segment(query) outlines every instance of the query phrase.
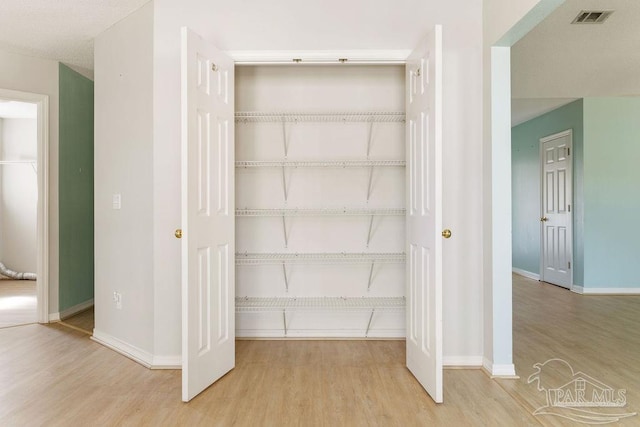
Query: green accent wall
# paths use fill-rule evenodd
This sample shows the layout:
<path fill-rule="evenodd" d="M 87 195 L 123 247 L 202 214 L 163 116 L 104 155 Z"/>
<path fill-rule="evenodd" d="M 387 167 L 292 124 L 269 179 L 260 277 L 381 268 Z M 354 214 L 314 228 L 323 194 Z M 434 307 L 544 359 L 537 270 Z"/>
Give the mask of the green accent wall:
<path fill-rule="evenodd" d="M 640 287 L 640 279 L 637 268 L 640 258 L 640 97 L 617 97 L 613 98 L 588 98 L 584 100 L 584 112 L 585 148 L 584 157 L 585 241 L 584 254 L 586 286 L 598 288 L 612 288 Z"/>
<path fill-rule="evenodd" d="M 584 223 L 583 192 L 583 100 L 578 100 L 512 128 L 512 235 L 513 253 L 512 257 L 513 267 L 533 273 L 540 274 L 540 176 L 540 139 L 569 129 L 573 130 L 573 220 L 574 284 L 580 285 L 584 284 L 584 262 L 583 227 Z"/>
<path fill-rule="evenodd" d="M 59 260 L 59 308 L 60 312 L 94 298 L 94 116 L 94 82 L 60 63 L 59 70 Z"/>

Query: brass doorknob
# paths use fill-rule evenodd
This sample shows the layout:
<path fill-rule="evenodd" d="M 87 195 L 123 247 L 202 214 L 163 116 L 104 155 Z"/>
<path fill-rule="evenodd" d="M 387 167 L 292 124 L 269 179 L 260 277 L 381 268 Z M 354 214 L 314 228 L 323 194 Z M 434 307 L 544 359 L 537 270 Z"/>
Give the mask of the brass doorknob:
<path fill-rule="evenodd" d="M 182 237 L 182 229 L 176 229 L 174 234 L 176 238 L 181 239 Z"/>
<path fill-rule="evenodd" d="M 451 230 L 447 229 L 446 229 L 442 231 L 442 235 L 445 239 L 449 239 L 450 238 L 452 234 Z"/>
<path fill-rule="evenodd" d="M 548 218 L 547 217 L 543 217 L 539 219 L 541 220 L 540 221 L 544 222 L 548 221 Z"/>

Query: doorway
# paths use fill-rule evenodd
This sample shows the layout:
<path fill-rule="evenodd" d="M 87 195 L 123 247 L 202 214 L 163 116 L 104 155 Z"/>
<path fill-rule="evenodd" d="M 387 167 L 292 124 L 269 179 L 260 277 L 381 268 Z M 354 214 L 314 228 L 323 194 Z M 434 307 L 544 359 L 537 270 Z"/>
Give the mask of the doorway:
<path fill-rule="evenodd" d="M 48 96 L 5 89 L 0 89 L 0 106 L 8 111 L 2 114 L 3 127 L 0 148 L 1 155 L 0 173 L 2 197 L 0 248 L 1 261 L 5 262 L 4 276 L 17 279 L 9 296 L 1 302 L 13 318 L 8 322 L 13 325 L 38 322 L 45 323 L 49 322 L 48 305 L 48 210 L 47 174 L 48 168 Z"/>
<path fill-rule="evenodd" d="M 0 99 L 0 327 L 6 327 L 37 322 L 36 274 L 37 262 L 36 248 L 37 204 L 38 195 L 36 162 L 37 146 L 37 109 L 36 104 Z"/>
<path fill-rule="evenodd" d="M 540 220 L 541 224 L 540 267 L 541 276 L 540 280 L 570 289 L 572 284 L 572 214 L 571 210 L 572 198 L 572 131 L 568 130 L 540 139 L 541 202 L 541 211 Z"/>

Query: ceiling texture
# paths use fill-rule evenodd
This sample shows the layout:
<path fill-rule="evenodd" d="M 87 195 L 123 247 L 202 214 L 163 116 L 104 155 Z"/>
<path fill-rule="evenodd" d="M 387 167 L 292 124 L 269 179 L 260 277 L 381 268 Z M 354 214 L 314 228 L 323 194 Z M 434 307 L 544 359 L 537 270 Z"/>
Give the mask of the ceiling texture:
<path fill-rule="evenodd" d="M 512 96 L 512 124 L 518 124 L 579 98 L 606 96 L 640 96 L 640 28 L 638 24 L 640 17 L 640 1 L 632 0 L 567 0 L 514 46 L 511 52 Z M 604 23 L 571 25 L 572 21 L 583 10 L 613 10 L 614 12 Z"/>
<path fill-rule="evenodd" d="M 96 36 L 150 0 L 0 0 L 0 49 L 16 53 L 61 61 L 86 74 L 92 75 L 93 65 L 93 41 Z"/>
<path fill-rule="evenodd" d="M 640 37 L 640 0 L 567 0 L 512 48 L 512 124 L 518 124 L 579 98 L 591 96 L 640 96 Z M 318 2 L 280 1 L 267 8 L 267 3 L 257 2 L 255 8 L 246 8 L 246 0 L 214 2 L 218 18 L 226 17 L 215 26 L 226 30 L 220 35 L 221 47 L 231 49 L 244 49 L 249 47 L 249 28 L 260 29 L 260 40 L 281 41 L 322 40 L 322 46 L 312 45 L 312 49 L 324 48 L 335 49 L 341 45 L 339 40 L 358 41 L 352 48 L 401 48 L 418 36 L 405 28 L 421 28 L 419 16 L 428 15 L 438 20 L 438 10 L 446 4 L 421 0 L 405 0 L 406 8 L 391 7 L 384 10 L 367 7 L 364 0 L 351 0 L 347 3 L 337 0 Z M 93 75 L 93 41 L 96 36 L 150 0 L 0 0 L 0 50 L 61 61 L 86 75 Z M 604 24 L 572 25 L 573 20 L 581 10 L 615 10 Z M 360 29 L 355 31 L 352 20 L 346 20 L 344 15 L 352 9 L 358 11 Z M 269 36 L 268 31 L 286 26 L 282 40 Z M 380 31 L 386 21 L 402 31 Z M 227 18 L 242 16 L 240 28 Z M 309 37 L 289 37 L 296 30 Z M 337 6 L 343 13 L 335 14 L 329 6 Z M 465 1 L 456 0 L 452 6 L 460 7 Z M 297 49 L 302 47 L 296 46 L 282 46 L 282 49 Z M 414 21 L 415 25 L 394 25 Z M 234 37 L 233 42 L 224 38 L 229 34 Z M 398 10 L 407 9 L 408 14 Z"/>

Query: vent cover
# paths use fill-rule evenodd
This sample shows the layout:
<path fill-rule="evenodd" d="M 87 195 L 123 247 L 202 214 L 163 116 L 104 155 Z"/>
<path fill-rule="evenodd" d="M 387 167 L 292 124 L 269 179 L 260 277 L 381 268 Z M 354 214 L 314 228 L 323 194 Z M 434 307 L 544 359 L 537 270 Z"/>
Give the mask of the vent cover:
<path fill-rule="evenodd" d="M 601 24 L 615 11 L 611 10 L 606 10 L 592 11 L 582 10 L 576 17 L 572 22 L 572 24 Z"/>

